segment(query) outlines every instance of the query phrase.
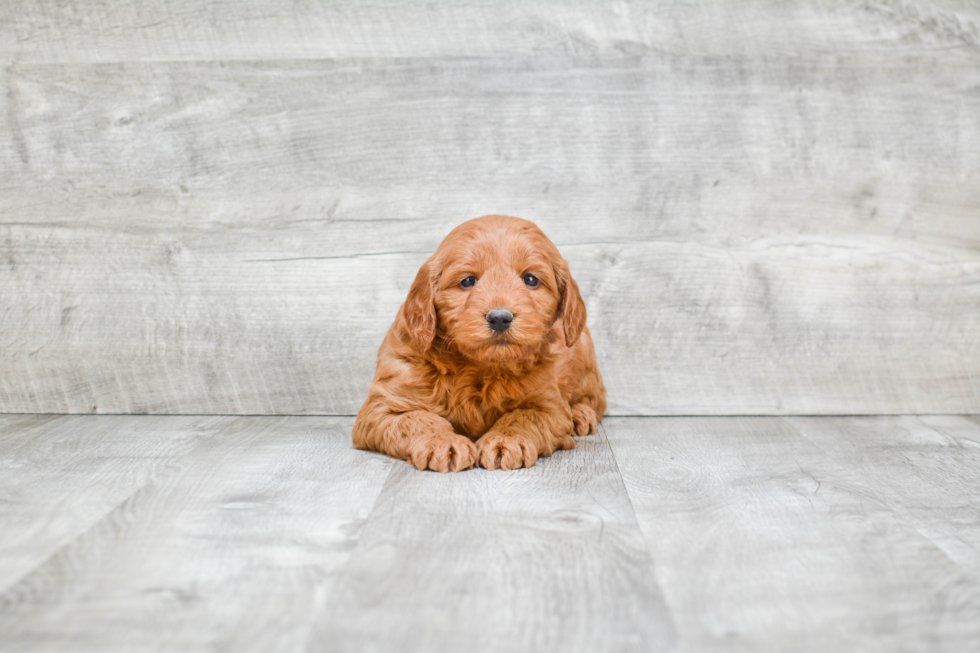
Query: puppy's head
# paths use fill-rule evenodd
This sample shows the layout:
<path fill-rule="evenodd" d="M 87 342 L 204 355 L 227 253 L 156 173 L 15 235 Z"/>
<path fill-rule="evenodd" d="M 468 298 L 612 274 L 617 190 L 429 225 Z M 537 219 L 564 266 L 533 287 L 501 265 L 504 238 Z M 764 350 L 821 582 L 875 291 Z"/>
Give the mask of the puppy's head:
<path fill-rule="evenodd" d="M 419 271 L 400 313 L 397 324 L 403 336 L 421 354 L 429 349 L 438 331 L 444 343 L 470 359 L 483 364 L 508 363 L 531 357 L 552 340 L 555 326 L 568 347 L 574 344 L 585 325 L 586 311 L 576 283 L 570 276 L 568 266 L 554 245 L 534 223 L 517 218 L 493 215 L 471 220 L 454 229 Z"/>

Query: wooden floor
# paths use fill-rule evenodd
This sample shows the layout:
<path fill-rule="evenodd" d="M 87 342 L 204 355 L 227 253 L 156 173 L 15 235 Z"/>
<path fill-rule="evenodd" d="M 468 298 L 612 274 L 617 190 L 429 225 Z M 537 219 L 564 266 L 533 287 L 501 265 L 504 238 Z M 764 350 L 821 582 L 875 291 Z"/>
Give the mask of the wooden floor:
<path fill-rule="evenodd" d="M 424 474 L 402 463 L 350 448 L 351 417 L 32 416 L 0 415 L 0 651 L 788 651 L 980 651 L 980 418 L 959 416 L 836 418 L 609 418 L 600 434 L 525 471 Z"/>

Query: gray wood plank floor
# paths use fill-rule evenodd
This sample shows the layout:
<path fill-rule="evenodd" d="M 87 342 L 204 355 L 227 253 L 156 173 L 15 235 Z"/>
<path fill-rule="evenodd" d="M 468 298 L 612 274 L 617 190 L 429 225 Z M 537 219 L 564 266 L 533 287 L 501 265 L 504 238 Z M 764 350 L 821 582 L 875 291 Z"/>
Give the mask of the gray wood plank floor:
<path fill-rule="evenodd" d="M 687 418 L 608 418 L 601 433 L 524 471 L 425 474 L 379 455 L 351 449 L 351 417 L 2 416 L 0 424 L 0 651 L 336 651 L 868 650 L 951 651 L 980 650 L 980 420 L 955 416 Z"/>
<path fill-rule="evenodd" d="M 657 576 L 680 635 L 678 650 L 815 651 L 856 650 L 966 651 L 980 647 L 980 529 L 980 464 L 967 436 L 954 437 L 917 418 L 874 417 L 870 418 L 693 418 L 612 420 L 606 427 L 658 571 Z M 968 430 L 975 441 L 980 431 L 964 419 L 950 418 L 958 430 Z M 949 553 L 951 541 L 958 544 L 955 557 Z"/>

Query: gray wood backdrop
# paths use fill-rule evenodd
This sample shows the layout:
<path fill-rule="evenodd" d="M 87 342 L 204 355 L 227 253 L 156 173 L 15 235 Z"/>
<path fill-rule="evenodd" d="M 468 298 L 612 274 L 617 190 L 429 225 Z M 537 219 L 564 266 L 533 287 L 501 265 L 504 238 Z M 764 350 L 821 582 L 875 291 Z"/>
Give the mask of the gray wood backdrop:
<path fill-rule="evenodd" d="M 374 354 L 418 267 L 453 225 L 484 213 L 508 213 L 536 220 L 560 247 L 583 290 L 614 414 L 975 413 L 980 410 L 980 8 L 976 0 L 684 2 L 249 2 L 8 0 L 0 4 L 0 400 L 2 412 L 304 414 L 356 413 L 373 372 Z"/>

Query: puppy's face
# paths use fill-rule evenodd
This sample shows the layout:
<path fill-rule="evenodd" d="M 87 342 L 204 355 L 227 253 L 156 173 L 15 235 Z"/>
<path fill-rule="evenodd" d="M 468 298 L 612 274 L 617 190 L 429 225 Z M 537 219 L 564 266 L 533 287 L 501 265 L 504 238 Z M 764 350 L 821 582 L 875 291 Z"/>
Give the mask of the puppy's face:
<path fill-rule="evenodd" d="M 405 326 L 409 335 L 423 351 L 430 346 L 436 327 L 447 345 L 473 361 L 490 365 L 530 358 L 555 337 L 554 324 L 561 319 L 566 344 L 572 345 L 585 325 L 585 310 L 576 285 L 569 275 L 567 264 L 550 241 L 532 222 L 504 216 L 487 216 L 465 223 L 453 230 L 419 272 L 403 309 Z"/>
<path fill-rule="evenodd" d="M 442 249 L 441 275 L 434 301 L 440 330 L 448 341 L 467 357 L 483 363 L 507 362 L 533 356 L 548 338 L 560 304 L 560 293 L 552 266 L 552 257 L 541 236 L 529 230 L 500 227 L 474 231 L 453 240 L 452 245 Z"/>

